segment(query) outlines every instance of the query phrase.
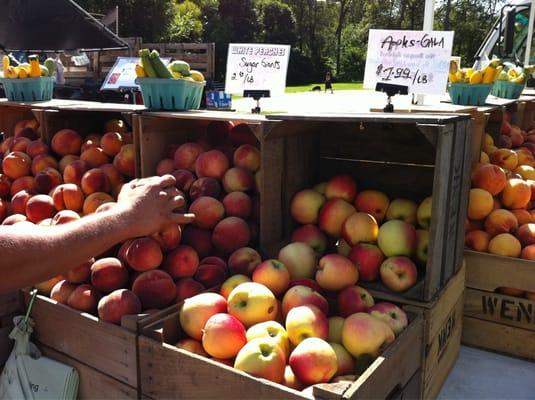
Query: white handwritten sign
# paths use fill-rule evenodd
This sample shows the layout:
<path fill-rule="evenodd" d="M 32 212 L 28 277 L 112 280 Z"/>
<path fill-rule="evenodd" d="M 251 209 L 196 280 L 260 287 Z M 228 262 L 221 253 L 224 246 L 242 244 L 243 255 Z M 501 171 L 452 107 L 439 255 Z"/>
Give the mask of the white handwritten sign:
<path fill-rule="evenodd" d="M 368 47 L 364 80 L 364 87 L 375 88 L 376 83 L 387 83 L 408 86 L 409 92 L 427 94 L 444 94 L 446 87 L 454 33 L 453 31 L 415 31 L 393 30 L 370 30 L 369 34 Z"/>
<path fill-rule="evenodd" d="M 225 90 L 228 93 L 242 94 L 244 90 L 269 90 L 271 96 L 283 94 L 286 86 L 286 79 L 290 50 L 290 46 L 286 45 L 262 44 L 234 44 L 230 43 L 228 51 Z"/>

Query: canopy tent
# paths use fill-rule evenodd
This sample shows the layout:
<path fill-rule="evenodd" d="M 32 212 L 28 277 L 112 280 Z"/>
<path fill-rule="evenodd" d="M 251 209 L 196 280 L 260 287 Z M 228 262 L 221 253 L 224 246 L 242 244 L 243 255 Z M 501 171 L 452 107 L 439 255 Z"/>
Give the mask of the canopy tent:
<path fill-rule="evenodd" d="M 75 50 L 93 51 L 125 48 L 129 45 L 122 40 L 74 2 L 70 0 L 0 0 L 0 48 L 9 51 L 51 52 Z"/>

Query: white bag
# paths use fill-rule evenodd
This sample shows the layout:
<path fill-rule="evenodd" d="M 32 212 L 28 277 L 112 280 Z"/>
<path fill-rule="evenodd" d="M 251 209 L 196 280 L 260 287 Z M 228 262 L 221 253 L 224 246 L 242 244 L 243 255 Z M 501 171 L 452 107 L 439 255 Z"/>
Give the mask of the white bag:
<path fill-rule="evenodd" d="M 33 331 L 33 321 L 28 317 L 33 303 L 32 299 L 26 316 L 18 316 L 14 318 L 14 327 L 9 337 L 15 341 L 14 347 L 0 377 L 0 399 L 27 400 L 54 399 L 70 400 L 77 398 L 79 378 L 76 369 L 43 356 L 34 344 L 30 342 L 30 336 Z"/>

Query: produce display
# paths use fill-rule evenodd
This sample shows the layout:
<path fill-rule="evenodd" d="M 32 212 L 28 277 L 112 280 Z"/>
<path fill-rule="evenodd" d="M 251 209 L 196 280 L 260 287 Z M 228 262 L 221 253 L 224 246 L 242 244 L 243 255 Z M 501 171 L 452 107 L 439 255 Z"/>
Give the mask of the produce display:
<path fill-rule="evenodd" d="M 504 120 L 501 127 L 501 133 L 496 143 L 489 134 L 485 136 L 480 162 L 474 166 L 471 179 L 472 185 L 469 196 L 468 217 L 466 224 L 466 247 L 473 250 L 509 257 L 517 257 L 528 260 L 535 260 L 535 125 L 528 133 Z M 513 288 L 503 288 L 498 289 L 505 294 L 535 298 L 535 293 L 526 292 Z"/>
<path fill-rule="evenodd" d="M 399 198 L 390 200 L 386 194 L 375 190 L 357 191 L 356 181 L 350 176 L 341 175 L 332 177 L 328 182 L 321 183 L 312 189 L 305 189 L 295 194 L 290 205 L 291 214 L 295 221 L 301 225 L 293 232 L 291 240 L 295 242 L 304 242 L 314 249 L 315 254 L 301 255 L 294 260 L 308 271 L 302 277 L 313 278 L 316 265 L 315 256 L 320 257 L 319 264 L 320 271 L 324 268 L 325 260 L 333 256 L 325 254 L 336 250 L 342 257 L 344 262 L 356 266 L 358 270 L 358 278 L 363 281 L 372 282 L 380 279 L 385 286 L 394 292 L 404 292 L 416 283 L 418 276 L 418 268 L 426 268 L 432 200 L 430 196 L 418 204 L 411 200 Z M 348 284 L 352 277 L 340 268 L 336 281 L 325 289 L 336 290 Z M 321 271 L 315 278 L 322 283 Z"/>
<path fill-rule="evenodd" d="M 138 78 L 146 78 L 180 79 L 190 81 L 204 82 L 205 78 L 201 72 L 195 70 L 191 70 L 188 63 L 180 60 L 176 60 L 165 66 L 156 50 L 149 51 L 149 49 L 140 49 L 139 54 L 142 62 L 137 64 L 135 70 Z"/>
<path fill-rule="evenodd" d="M 534 69 L 534 66 L 521 67 L 507 64 L 497 68 L 498 76 L 497 74 L 496 80 L 501 81 L 506 81 L 521 84 L 525 84 L 529 78 Z"/>
<path fill-rule="evenodd" d="M 55 64 L 53 59 L 49 58 L 44 62 L 44 65 L 39 63 L 39 59 L 37 55 L 28 56 L 28 63 L 21 63 L 17 65 L 11 65 L 12 63 L 11 59 L 5 54 L 2 59 L 3 67 L 3 74 L 4 78 L 13 79 L 22 79 L 31 78 L 48 77 L 53 76 L 55 72 Z"/>
<path fill-rule="evenodd" d="M 495 59 L 489 62 L 484 68 L 475 70 L 472 68 L 461 68 L 456 61 L 452 60 L 450 63 L 448 78 L 449 82 L 453 84 L 460 83 L 465 83 L 474 85 L 477 84 L 491 84 L 495 82 L 501 74 L 502 71 L 501 60 Z"/>

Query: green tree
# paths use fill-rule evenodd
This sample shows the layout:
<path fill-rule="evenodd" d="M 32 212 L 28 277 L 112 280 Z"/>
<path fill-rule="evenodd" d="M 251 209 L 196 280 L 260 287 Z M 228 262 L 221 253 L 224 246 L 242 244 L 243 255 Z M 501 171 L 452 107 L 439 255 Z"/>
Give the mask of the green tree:
<path fill-rule="evenodd" d="M 260 0 L 257 5 L 257 9 L 261 30 L 259 37 L 260 40 L 267 43 L 277 43 L 294 45 L 296 41 L 296 28 L 295 30 L 296 21 L 292 9 L 280 0 Z"/>
<path fill-rule="evenodd" d="M 203 32 L 203 24 L 201 18 L 201 10 L 197 4 L 189 0 L 186 0 L 175 5 L 175 15 L 165 36 L 163 39 L 172 42 L 197 42 L 201 40 Z"/>

